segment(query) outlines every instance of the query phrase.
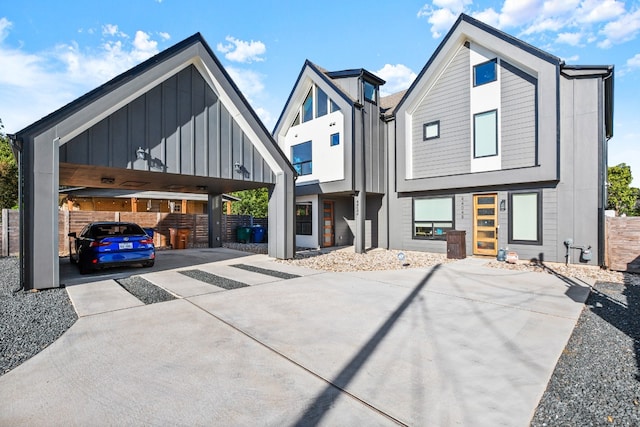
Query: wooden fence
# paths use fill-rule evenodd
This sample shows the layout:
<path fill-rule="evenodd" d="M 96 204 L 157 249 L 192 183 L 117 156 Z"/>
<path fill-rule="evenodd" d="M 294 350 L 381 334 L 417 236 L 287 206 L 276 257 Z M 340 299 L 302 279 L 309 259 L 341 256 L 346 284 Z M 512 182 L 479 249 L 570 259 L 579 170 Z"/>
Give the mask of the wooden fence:
<path fill-rule="evenodd" d="M 154 228 L 154 242 L 157 248 L 180 247 L 182 242 L 187 248 L 208 247 L 208 214 L 192 214 L 141 212 L 76 211 L 60 210 L 58 215 L 59 245 L 59 256 L 67 256 L 69 252 L 69 242 L 68 233 L 73 232 L 79 233 L 86 224 L 97 221 L 115 221 L 134 222 L 146 228 Z M 0 236 L 1 256 L 17 256 L 19 252 L 19 211 L 2 209 L 2 226 Z M 236 242 L 236 227 L 241 226 L 260 225 L 267 227 L 268 222 L 266 218 L 254 218 L 243 215 L 222 215 L 222 242 Z M 182 236 L 187 238 L 179 241 Z"/>
<path fill-rule="evenodd" d="M 640 273 L 640 217 L 606 217 L 606 255 L 605 264 L 612 270 Z"/>

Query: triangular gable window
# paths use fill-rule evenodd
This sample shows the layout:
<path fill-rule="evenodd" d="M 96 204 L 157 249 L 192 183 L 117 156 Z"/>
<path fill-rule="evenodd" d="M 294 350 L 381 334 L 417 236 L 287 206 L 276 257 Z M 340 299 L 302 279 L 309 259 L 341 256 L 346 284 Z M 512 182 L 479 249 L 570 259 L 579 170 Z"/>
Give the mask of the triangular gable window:
<path fill-rule="evenodd" d="M 326 115 L 335 112 L 340 111 L 340 107 L 321 89 L 314 84 L 307 94 L 303 103 L 297 112 L 294 120 L 291 126 L 296 126 Z"/>
<path fill-rule="evenodd" d="M 321 117 L 327 114 L 328 110 L 328 97 L 325 92 L 320 89 L 321 88 L 316 88 L 316 95 L 317 93 L 316 102 L 316 117 Z"/>
<path fill-rule="evenodd" d="M 309 92 L 303 104 L 302 109 L 302 122 L 307 122 L 313 119 L 313 87 Z"/>

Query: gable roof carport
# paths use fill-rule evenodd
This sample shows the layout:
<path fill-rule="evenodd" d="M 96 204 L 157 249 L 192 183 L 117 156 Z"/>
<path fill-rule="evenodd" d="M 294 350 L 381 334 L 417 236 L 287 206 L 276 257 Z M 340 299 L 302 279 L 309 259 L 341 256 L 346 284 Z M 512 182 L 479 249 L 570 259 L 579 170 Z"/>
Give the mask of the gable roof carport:
<path fill-rule="evenodd" d="M 239 190 L 269 187 L 269 203 L 268 254 L 276 258 L 294 257 L 294 191 L 295 171 L 203 38 L 197 33 L 142 63 L 15 134 L 10 139 L 20 165 L 21 285 L 26 289 L 42 289 L 60 286 L 58 252 L 58 194 L 60 185 L 147 191 L 174 191 L 207 194 L 209 201 L 209 247 L 221 246 L 221 194 Z"/>

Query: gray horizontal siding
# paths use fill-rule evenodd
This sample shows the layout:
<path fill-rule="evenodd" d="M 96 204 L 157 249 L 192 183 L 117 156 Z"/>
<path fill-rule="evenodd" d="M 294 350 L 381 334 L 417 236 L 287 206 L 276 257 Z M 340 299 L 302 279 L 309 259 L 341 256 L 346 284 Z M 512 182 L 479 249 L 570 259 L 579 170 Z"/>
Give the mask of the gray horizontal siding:
<path fill-rule="evenodd" d="M 558 250 L 558 245 L 562 246 L 558 236 L 558 219 L 557 188 L 544 188 L 542 192 L 543 214 L 542 223 L 543 237 L 542 245 L 508 244 L 509 230 L 509 191 L 504 190 L 493 192 L 489 190 L 482 193 L 496 193 L 499 201 L 504 200 L 506 209 L 498 212 L 498 247 L 517 252 L 521 260 L 538 259 L 541 253 L 546 261 L 555 262 L 564 262 L 564 254 Z M 413 204 L 411 195 L 391 200 L 390 208 L 397 222 L 390 224 L 390 247 L 396 249 L 411 250 L 438 253 L 446 253 L 446 241 L 436 241 L 413 239 Z M 455 228 L 466 232 L 466 248 L 467 256 L 473 256 L 473 197 L 474 193 L 456 193 L 455 198 Z M 419 197 L 425 197 L 424 192 Z M 538 191 L 534 187 L 531 191 Z M 517 191 L 523 191 L 519 187 Z"/>
<path fill-rule="evenodd" d="M 237 123 L 204 80 L 195 67 L 191 66 L 171 77 L 62 146 L 60 150 L 60 162 L 172 173 L 190 175 L 274 183 L 275 176 Z M 150 159 L 142 160 L 136 158 L 137 147 L 145 149 Z M 236 162 L 244 166 L 246 174 L 235 173 L 233 166 Z"/>
<path fill-rule="evenodd" d="M 463 47 L 441 75 L 420 105 L 414 112 L 412 116 L 412 138 L 413 178 L 425 178 L 455 174 L 468 173 L 470 169 L 470 109 L 469 50 Z M 440 138 L 423 141 L 423 124 L 440 120 Z"/>
<path fill-rule="evenodd" d="M 536 84 L 535 79 L 503 61 L 501 69 L 501 101 L 502 121 L 501 125 L 502 145 L 502 169 L 508 169 L 534 166 L 536 162 L 536 151 L 537 147 L 536 132 Z"/>

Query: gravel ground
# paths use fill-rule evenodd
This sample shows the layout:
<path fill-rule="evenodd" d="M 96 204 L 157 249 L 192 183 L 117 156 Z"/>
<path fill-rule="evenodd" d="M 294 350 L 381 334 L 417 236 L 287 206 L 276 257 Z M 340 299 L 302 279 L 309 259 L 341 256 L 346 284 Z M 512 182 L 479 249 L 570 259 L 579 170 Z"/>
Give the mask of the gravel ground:
<path fill-rule="evenodd" d="M 201 270 L 195 269 L 193 270 L 183 270 L 178 272 L 182 274 L 191 278 L 223 288 L 229 290 L 245 287 L 249 286 L 244 283 L 219 276 Z"/>
<path fill-rule="evenodd" d="M 237 268 L 248 271 L 262 274 L 270 276 L 287 280 L 290 279 L 300 277 L 299 275 L 282 272 L 274 270 L 266 269 L 250 265 L 242 264 L 234 264 L 230 266 Z"/>
<path fill-rule="evenodd" d="M 595 279 L 596 283 L 550 381 L 532 420 L 531 426 L 640 426 L 640 275 L 612 272 L 590 267 L 547 263 L 543 266 L 535 263 L 521 262 L 514 265 L 489 261 L 489 267 L 545 272 L 580 278 Z M 73 324 L 77 318 L 65 289 L 54 289 L 37 292 L 14 291 L 18 286 L 18 261 L 14 258 L 0 258 L 0 360 L 0 375 L 4 374 L 48 346 Z M 333 251 L 312 250 L 299 252 L 294 260 L 278 261 L 328 271 L 383 270 L 430 266 L 451 261 L 445 255 L 406 251 L 401 261 L 398 256 L 400 251 L 373 250 L 363 254 L 354 254 L 352 247 Z M 141 284 L 135 277 L 124 281 L 123 286 L 134 288 L 138 298 L 156 302 L 162 298 L 157 287 Z M 232 289 L 242 284 L 210 274 L 199 270 L 181 272 L 202 281 Z"/>
<path fill-rule="evenodd" d="M 170 293 L 139 276 L 131 276 L 131 277 L 116 280 L 122 287 L 145 304 L 150 304 L 173 300 L 177 298 Z"/>
<path fill-rule="evenodd" d="M 65 289 L 59 288 L 35 292 L 16 291 L 19 287 L 19 262 L 17 258 L 0 258 L 0 376 L 16 367 L 36 354 L 53 342 L 77 321 L 77 316 Z"/>

